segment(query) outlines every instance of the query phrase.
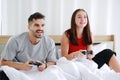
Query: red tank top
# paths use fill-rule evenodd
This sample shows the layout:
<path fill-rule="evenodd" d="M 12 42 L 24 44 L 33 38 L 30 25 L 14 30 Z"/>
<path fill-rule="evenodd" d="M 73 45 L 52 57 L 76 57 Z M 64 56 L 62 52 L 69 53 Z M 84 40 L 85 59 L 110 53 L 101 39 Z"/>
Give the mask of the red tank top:
<path fill-rule="evenodd" d="M 83 44 L 83 40 L 84 39 L 80 38 L 78 40 L 78 45 L 73 45 L 70 41 L 69 46 L 69 54 L 76 51 L 81 50 L 86 50 L 87 48 L 87 46 Z"/>

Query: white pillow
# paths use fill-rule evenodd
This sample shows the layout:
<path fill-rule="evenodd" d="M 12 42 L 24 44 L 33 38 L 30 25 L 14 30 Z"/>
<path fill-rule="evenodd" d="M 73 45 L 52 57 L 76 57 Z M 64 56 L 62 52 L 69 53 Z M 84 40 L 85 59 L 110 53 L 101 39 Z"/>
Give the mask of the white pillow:
<path fill-rule="evenodd" d="M 101 43 L 93 45 L 93 54 L 96 54 L 105 49 L 106 49 L 107 46 L 106 43 Z"/>
<path fill-rule="evenodd" d="M 107 48 L 107 44 L 105 43 L 101 43 L 93 45 L 93 54 L 96 54 L 101 51 Z M 60 46 L 56 46 L 57 50 L 57 55 L 56 56 L 58 60 L 61 56 L 61 47 Z"/>

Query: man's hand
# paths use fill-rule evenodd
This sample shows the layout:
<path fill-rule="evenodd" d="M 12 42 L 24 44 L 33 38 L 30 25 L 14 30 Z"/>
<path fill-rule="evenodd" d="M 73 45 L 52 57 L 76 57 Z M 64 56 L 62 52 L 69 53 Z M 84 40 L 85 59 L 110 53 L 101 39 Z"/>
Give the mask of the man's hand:
<path fill-rule="evenodd" d="M 42 65 L 38 66 L 38 70 L 41 71 L 45 70 L 47 63 L 43 63 Z"/>
<path fill-rule="evenodd" d="M 32 60 L 29 60 L 25 62 L 22 67 L 24 69 L 22 70 L 27 70 L 27 71 L 32 69 L 33 65 L 29 64 Z"/>
<path fill-rule="evenodd" d="M 22 65 L 22 69 L 27 71 L 32 69 L 33 65 L 27 64 L 26 63 Z"/>

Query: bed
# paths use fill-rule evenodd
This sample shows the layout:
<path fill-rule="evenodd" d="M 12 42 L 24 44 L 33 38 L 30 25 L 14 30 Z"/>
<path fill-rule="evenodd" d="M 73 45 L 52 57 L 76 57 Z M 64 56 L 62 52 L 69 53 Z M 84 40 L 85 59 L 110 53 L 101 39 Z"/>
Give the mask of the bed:
<path fill-rule="evenodd" d="M 103 50 L 104 49 L 108 48 L 113 50 L 114 52 L 115 50 L 115 36 L 113 35 L 95 35 L 94 38 L 93 47 L 93 51 L 95 54 Z M 61 52 L 60 45 L 61 35 L 48 35 L 55 41 L 57 52 L 58 52 L 57 55 L 58 60 L 61 56 Z"/>
<path fill-rule="evenodd" d="M 88 60 L 80 59 L 75 59 L 71 61 L 69 61 L 63 57 L 61 57 L 60 49 L 60 45 L 61 35 L 49 35 L 55 42 L 56 47 L 58 52 L 57 53 L 57 59 L 58 57 L 57 65 L 52 66 L 48 67 L 45 71 L 41 72 L 37 71 L 36 67 L 35 65 L 31 71 L 19 71 L 7 66 L 1 66 L 1 68 L 0 69 L 5 72 L 10 80 L 17 80 L 19 77 L 19 80 L 38 80 L 38 77 L 41 80 L 47 80 L 49 76 L 49 80 L 108 80 L 109 77 L 109 80 L 119 80 L 120 78 L 120 73 L 116 73 L 105 65 L 101 70 L 95 70 L 97 67 L 97 65 L 92 62 L 86 61 Z M 107 44 L 111 43 L 110 44 L 111 49 L 115 51 L 115 42 L 114 35 L 95 35 L 94 38 L 94 44 L 93 42 L 94 47 L 93 48 L 96 53 L 105 48 L 110 47 L 108 46 L 110 45 L 106 46 L 106 42 Z M 11 36 L 7 35 L 8 36 L 0 36 L 0 45 L 1 50 L 2 50 L 7 41 Z M 83 65 L 82 62 L 87 63 L 89 63 Z M 90 70 L 89 70 L 86 66 L 90 68 L 92 69 Z M 102 48 L 102 49 L 99 48 L 103 47 Z M 92 65 L 87 65 L 90 64 Z M 104 44 L 104 48 L 103 46 Z M 69 69 L 68 67 L 69 65 Z M 76 63 L 73 63 L 74 62 Z M 96 75 L 97 74 L 99 75 Z M 15 77 L 16 76 L 18 77 Z"/>
<path fill-rule="evenodd" d="M 94 41 L 93 45 L 94 45 L 93 49 L 95 53 L 96 53 L 104 49 L 105 48 L 109 48 L 115 51 L 115 36 L 113 35 L 95 35 L 94 37 Z M 57 53 L 57 58 L 60 58 L 61 57 L 60 50 L 60 45 L 61 35 L 49 35 L 55 42 L 56 47 L 58 54 Z M 11 36 L 12 35 L 1 35 L 0 38 L 0 53 L 1 53 L 6 43 Z M 106 45 L 107 43 L 107 47 Z M 98 49 L 99 47 L 99 51 Z M 109 44 L 111 45 L 108 45 Z"/>

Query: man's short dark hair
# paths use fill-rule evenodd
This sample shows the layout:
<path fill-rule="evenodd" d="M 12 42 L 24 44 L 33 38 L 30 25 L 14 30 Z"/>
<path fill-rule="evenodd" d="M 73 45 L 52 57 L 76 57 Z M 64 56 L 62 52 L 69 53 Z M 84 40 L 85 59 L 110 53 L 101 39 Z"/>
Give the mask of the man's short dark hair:
<path fill-rule="evenodd" d="M 35 13 L 31 15 L 30 16 L 28 19 L 28 23 L 32 22 L 33 19 L 44 19 L 46 17 L 44 15 L 38 12 Z"/>

